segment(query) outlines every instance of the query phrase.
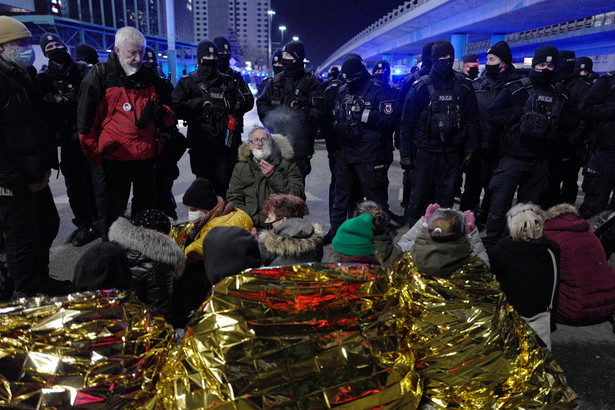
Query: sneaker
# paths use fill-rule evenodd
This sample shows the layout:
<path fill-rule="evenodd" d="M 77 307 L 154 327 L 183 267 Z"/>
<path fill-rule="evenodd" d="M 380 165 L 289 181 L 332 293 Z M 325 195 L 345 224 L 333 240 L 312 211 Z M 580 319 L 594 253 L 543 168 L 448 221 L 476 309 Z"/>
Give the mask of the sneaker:
<path fill-rule="evenodd" d="M 72 245 L 76 247 L 80 247 L 85 245 L 100 237 L 100 235 L 97 231 L 89 227 L 85 228 L 80 228 L 72 241 Z"/>

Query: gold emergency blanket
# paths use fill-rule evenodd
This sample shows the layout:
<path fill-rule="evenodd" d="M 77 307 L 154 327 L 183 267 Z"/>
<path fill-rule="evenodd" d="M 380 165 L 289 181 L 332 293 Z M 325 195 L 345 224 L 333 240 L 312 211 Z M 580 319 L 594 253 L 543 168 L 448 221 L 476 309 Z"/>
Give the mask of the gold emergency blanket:
<path fill-rule="evenodd" d="M 72 405 L 82 408 L 153 408 L 155 401 L 155 385 L 159 371 L 173 343 L 175 332 L 161 317 L 154 316 L 148 308 L 128 292 L 103 291 L 74 294 L 55 298 L 39 297 L 24 299 L 0 305 L 0 406 L 24 408 L 66 408 Z"/>
<path fill-rule="evenodd" d="M 508 303 L 497 280 L 493 280 L 478 257 L 474 256 L 466 266 L 443 279 L 420 274 L 411 259 L 410 252 L 406 253 L 388 268 L 391 284 L 391 295 L 399 297 L 398 328 L 400 335 L 400 345 L 414 348 L 417 359 L 416 366 L 423 380 L 423 402 L 440 409 L 455 408 L 527 409 L 532 408 L 572 408 L 578 404 L 578 398 L 567 386 L 562 370 L 542 341 Z"/>
<path fill-rule="evenodd" d="M 416 408 L 421 395 L 420 382 L 413 368 L 415 360 L 410 349 L 399 350 L 395 315 L 396 304 L 385 298 L 386 278 L 377 279 L 380 269 L 357 266 L 302 265 L 279 268 L 251 270 L 225 279 L 215 287 L 211 296 L 201 307 L 187 327 L 182 343 L 164 368 L 158 387 L 160 408 L 202 409 L 219 406 L 227 409 L 302 408 L 385 409 L 400 408 Z"/>

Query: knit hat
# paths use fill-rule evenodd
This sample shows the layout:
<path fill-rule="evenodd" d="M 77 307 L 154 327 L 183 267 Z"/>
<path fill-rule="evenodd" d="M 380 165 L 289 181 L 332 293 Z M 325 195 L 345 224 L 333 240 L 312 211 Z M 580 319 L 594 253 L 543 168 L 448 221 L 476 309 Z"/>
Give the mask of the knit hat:
<path fill-rule="evenodd" d="M 341 71 L 344 79 L 351 79 L 359 77 L 366 72 L 366 68 L 364 62 L 361 57 L 357 56 L 352 56 L 345 59 L 341 67 Z"/>
<path fill-rule="evenodd" d="M 551 63 L 557 66 L 559 52 L 557 48 L 551 45 L 542 45 L 535 50 L 534 55 L 532 61 L 532 68 L 538 64 L 543 63 Z"/>
<path fill-rule="evenodd" d="M 554 70 L 553 77 L 554 82 L 558 82 L 563 80 L 569 76 L 573 74 L 575 66 L 575 55 L 574 51 L 566 50 L 560 50 L 558 56 L 558 62 Z"/>
<path fill-rule="evenodd" d="M 385 73 L 390 74 L 390 65 L 388 61 L 384 60 L 379 60 L 381 61 L 376 62 L 372 68 L 372 76 L 377 70 L 384 69 L 385 71 Z"/>
<path fill-rule="evenodd" d="M 579 71 L 584 70 L 590 72 L 593 70 L 593 62 L 590 57 L 583 56 L 585 57 L 581 57 L 576 60 L 575 68 L 579 70 Z"/>
<path fill-rule="evenodd" d="M 131 277 L 131 273 L 128 259 L 124 249 L 112 242 L 102 242 L 91 247 L 84 253 L 77 263 L 74 271 L 72 284 L 74 291 L 78 292 L 99 290 L 106 289 L 130 289 Z"/>
<path fill-rule="evenodd" d="M 226 51 L 231 52 L 231 46 L 230 42 L 227 37 L 223 36 L 215 36 L 213 40 L 219 52 Z"/>
<path fill-rule="evenodd" d="M 432 54 L 432 48 L 435 43 L 433 42 L 428 42 L 424 44 L 422 49 L 421 60 L 424 65 L 431 65 L 432 61 L 432 57 L 431 52 Z"/>
<path fill-rule="evenodd" d="M 375 253 L 375 247 L 373 237 L 372 218 L 370 214 L 366 213 L 354 218 L 346 220 L 338 229 L 332 241 L 333 250 L 341 254 L 354 256 L 367 255 L 371 255 Z"/>
<path fill-rule="evenodd" d="M 183 205 L 188 206 L 209 211 L 212 209 L 218 204 L 218 201 L 216 193 L 211 182 L 204 178 L 197 178 L 190 186 L 185 193 L 183 199 Z"/>
<path fill-rule="evenodd" d="M 210 54 L 214 54 L 218 57 L 218 50 L 214 42 L 208 39 L 204 39 L 198 43 L 197 50 L 197 61 L 200 62 L 201 58 L 206 55 Z"/>
<path fill-rule="evenodd" d="M 438 59 L 447 55 L 454 57 L 454 49 L 452 45 L 449 41 L 445 40 L 438 40 L 433 44 L 431 55 L 432 61 L 438 60 Z"/>
<path fill-rule="evenodd" d="M 32 34 L 23 23 L 18 20 L 8 16 L 0 16 L 0 44 L 4 44 L 12 41 L 24 38 L 31 38 Z"/>
<path fill-rule="evenodd" d="M 508 65 L 512 64 L 512 55 L 510 47 L 505 41 L 499 41 L 487 50 L 487 54 L 493 54 L 501 59 L 505 63 Z"/>
<path fill-rule="evenodd" d="M 251 233 L 240 227 L 234 226 L 219 226 L 210 230 L 205 237 L 203 241 L 203 256 L 205 273 L 211 284 L 216 284 L 226 277 L 236 274 L 246 269 L 260 267 L 261 262 L 258 242 Z"/>
<path fill-rule="evenodd" d="M 132 218 L 131 222 L 133 225 L 146 228 L 151 229 L 164 234 L 169 234 L 171 229 L 171 224 L 169 218 L 162 212 L 156 209 L 150 209 L 139 212 L 134 218 Z"/>
<path fill-rule="evenodd" d="M 76 46 L 74 50 L 75 61 L 83 61 L 89 64 L 96 64 L 99 62 L 99 58 L 98 54 L 94 48 L 88 44 L 82 43 Z"/>
<path fill-rule="evenodd" d="M 57 35 L 53 33 L 44 33 L 41 35 L 40 42 L 40 46 L 43 53 L 46 57 L 48 57 L 44 47 L 46 47 L 48 43 L 55 41 L 61 43 L 66 49 L 66 45 L 62 39 Z"/>
<path fill-rule="evenodd" d="M 463 61 L 463 63 L 478 63 L 479 59 L 478 55 L 476 54 L 467 54 L 462 57 Z"/>
<path fill-rule="evenodd" d="M 272 56 L 272 62 L 271 60 L 272 65 L 275 63 L 280 63 L 281 65 L 282 54 L 282 50 L 278 48 L 278 49 L 275 50 Z"/>
<path fill-rule="evenodd" d="M 148 46 L 145 48 L 144 59 L 153 59 L 154 62 L 157 62 L 157 56 L 156 52 L 150 47 Z"/>
<path fill-rule="evenodd" d="M 305 54 L 304 44 L 300 41 L 290 41 L 283 47 L 282 51 L 290 54 L 298 61 L 304 62 Z"/>

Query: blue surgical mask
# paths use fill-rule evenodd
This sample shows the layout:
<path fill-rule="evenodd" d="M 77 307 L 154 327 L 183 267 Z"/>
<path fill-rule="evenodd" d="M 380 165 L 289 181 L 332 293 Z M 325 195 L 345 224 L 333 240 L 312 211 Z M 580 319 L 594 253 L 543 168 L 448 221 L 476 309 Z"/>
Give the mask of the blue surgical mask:
<path fill-rule="evenodd" d="M 27 46 L 18 46 L 14 47 L 12 46 L 8 46 L 15 50 L 15 57 L 13 60 L 13 62 L 22 68 L 25 69 L 31 66 L 35 60 L 35 56 L 34 51 L 31 45 Z"/>

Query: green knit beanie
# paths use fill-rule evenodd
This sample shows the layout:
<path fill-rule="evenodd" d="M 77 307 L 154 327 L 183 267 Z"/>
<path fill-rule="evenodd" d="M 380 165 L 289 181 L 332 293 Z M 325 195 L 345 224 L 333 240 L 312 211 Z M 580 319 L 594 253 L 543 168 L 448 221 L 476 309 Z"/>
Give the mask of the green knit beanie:
<path fill-rule="evenodd" d="M 372 218 L 370 214 L 366 213 L 357 217 L 346 220 L 339 228 L 332 241 L 333 249 L 338 253 L 351 256 L 358 256 L 371 255 L 375 254 L 375 247 L 373 239 L 373 235 Z"/>

